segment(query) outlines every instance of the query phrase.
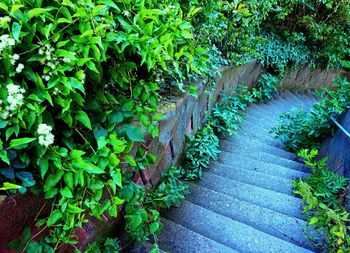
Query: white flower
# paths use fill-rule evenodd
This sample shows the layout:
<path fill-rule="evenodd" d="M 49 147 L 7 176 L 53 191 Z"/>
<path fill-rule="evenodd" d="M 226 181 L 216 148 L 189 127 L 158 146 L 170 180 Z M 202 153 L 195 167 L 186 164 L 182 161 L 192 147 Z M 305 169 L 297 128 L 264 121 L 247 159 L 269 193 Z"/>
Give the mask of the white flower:
<path fill-rule="evenodd" d="M 15 85 L 12 83 L 11 83 L 6 86 L 6 87 L 9 94 L 17 93 L 20 92 L 20 86 L 16 85 Z"/>
<path fill-rule="evenodd" d="M 39 135 L 44 135 L 48 134 L 52 131 L 52 127 L 47 125 L 48 124 L 41 124 L 38 126 L 38 130 L 37 131 Z"/>
<path fill-rule="evenodd" d="M 12 57 L 12 59 L 17 60 L 19 59 L 19 55 L 18 54 L 14 54 Z"/>
<path fill-rule="evenodd" d="M 18 73 L 22 72 L 23 68 L 24 70 L 24 65 L 20 63 L 20 65 L 19 63 L 16 69 L 17 74 Z"/>
<path fill-rule="evenodd" d="M 8 40 L 8 45 L 13 46 L 15 45 L 15 40 L 11 38 L 11 39 Z"/>
<path fill-rule="evenodd" d="M 52 131 L 52 127 L 45 124 L 40 124 L 37 131 L 39 135 L 39 144 L 43 146 L 47 147 L 52 144 L 53 144 L 54 140 L 54 135 L 50 132 Z"/>
<path fill-rule="evenodd" d="M 44 52 L 43 48 L 40 48 L 38 53 L 40 54 L 38 55 L 43 55 L 44 53 Z"/>
<path fill-rule="evenodd" d="M 25 90 L 19 86 L 12 83 L 6 86 L 8 92 L 7 101 L 9 105 L 8 106 L 6 110 L 11 111 L 17 110 L 18 106 L 24 105 L 23 104 Z"/>
<path fill-rule="evenodd" d="M 0 113 L 0 118 L 4 120 L 6 120 L 7 119 L 9 115 L 9 111 L 7 110 L 5 110 Z"/>
<path fill-rule="evenodd" d="M 8 34 L 5 34 L 0 36 L 0 52 L 4 50 L 5 48 L 9 46 L 11 47 L 15 45 L 15 40 L 11 38 L 10 37 Z"/>

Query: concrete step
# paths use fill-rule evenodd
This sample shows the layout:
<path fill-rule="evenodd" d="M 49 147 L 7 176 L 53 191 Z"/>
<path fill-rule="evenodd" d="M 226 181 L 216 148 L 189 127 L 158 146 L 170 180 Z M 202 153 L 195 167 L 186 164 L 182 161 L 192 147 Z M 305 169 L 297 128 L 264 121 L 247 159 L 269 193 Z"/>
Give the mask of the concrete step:
<path fill-rule="evenodd" d="M 289 90 L 284 90 L 286 91 L 281 92 L 281 96 L 287 100 L 297 101 L 296 102 L 296 103 L 304 105 L 302 106 L 306 108 L 308 107 L 308 106 L 306 102 L 301 98 L 300 98 L 293 93 L 293 92 Z"/>
<path fill-rule="evenodd" d="M 267 144 L 258 140 L 253 140 L 249 138 L 233 138 L 229 141 L 222 139 L 220 141 L 220 147 L 225 151 L 227 150 L 236 148 L 243 149 L 247 150 L 248 153 L 252 148 L 256 148 L 260 150 L 261 152 L 273 154 L 280 157 L 285 158 L 290 160 L 299 161 L 297 156 L 293 153 L 289 152 L 286 151 Z"/>
<path fill-rule="evenodd" d="M 298 179 L 307 177 L 311 174 L 296 170 L 270 163 L 261 161 L 245 156 L 238 155 L 224 151 L 222 151 L 219 155 L 218 163 L 219 162 L 227 165 L 234 166 L 259 172 L 274 176 L 281 177 L 292 180 L 293 179 Z"/>
<path fill-rule="evenodd" d="M 231 166 L 220 163 L 215 162 L 211 162 L 209 172 L 216 175 L 237 181 L 243 183 L 248 184 L 259 187 L 269 190 L 291 195 L 293 194 L 292 188 L 292 184 L 291 180 L 279 177 L 273 176 L 263 173 L 257 172 L 253 170 L 249 170 L 235 166 Z"/>
<path fill-rule="evenodd" d="M 239 182 L 238 181 L 219 176 L 209 172 L 204 172 L 204 177 L 202 181 L 198 181 L 198 185 L 229 196 L 235 198 L 275 211 L 280 213 L 300 219 L 304 219 L 301 209 L 301 200 L 295 197 L 274 191 L 269 190 L 259 187 Z"/>
<path fill-rule="evenodd" d="M 243 253 L 270 253 L 275 252 L 292 253 L 310 253 L 311 251 L 265 233 L 245 224 L 221 215 L 187 201 L 186 201 L 178 208 L 172 208 L 163 216 L 191 230 L 228 247 Z"/>
<path fill-rule="evenodd" d="M 255 147 L 252 147 L 248 149 L 240 148 L 236 146 L 233 145 L 229 146 L 228 145 L 224 146 L 221 145 L 221 150 L 237 155 L 242 156 L 248 157 L 253 159 L 277 165 L 291 169 L 297 170 L 302 172 L 311 173 L 311 168 L 301 163 L 281 157 L 272 153 L 268 154 L 269 153 L 261 152 L 259 148 L 260 147 L 253 148 Z"/>
<path fill-rule="evenodd" d="M 224 195 L 203 187 L 193 185 L 191 188 L 191 192 L 188 197 L 187 200 L 195 204 L 205 208 L 213 212 L 224 216 L 248 225 L 256 229 L 302 247 L 313 250 L 314 248 L 312 242 L 304 236 L 304 230 L 307 226 L 307 222 L 296 218 L 287 216 L 259 206 Z"/>
<path fill-rule="evenodd" d="M 217 242 L 199 234 L 172 221 L 164 218 L 162 220 L 164 227 L 160 235 L 158 244 L 160 248 L 172 253 L 185 253 L 183 252 L 192 253 L 238 253 L 238 252 Z"/>
<path fill-rule="evenodd" d="M 225 140 L 233 142 L 234 141 L 238 139 L 243 139 L 249 141 L 253 141 L 251 142 L 257 141 L 265 143 L 276 148 L 282 149 L 284 148 L 284 144 L 280 141 L 271 137 L 263 135 L 259 135 L 253 132 L 253 133 L 248 129 L 247 128 L 245 132 L 240 132 L 239 134 L 231 136 L 229 135 L 222 135 L 221 138 Z"/>

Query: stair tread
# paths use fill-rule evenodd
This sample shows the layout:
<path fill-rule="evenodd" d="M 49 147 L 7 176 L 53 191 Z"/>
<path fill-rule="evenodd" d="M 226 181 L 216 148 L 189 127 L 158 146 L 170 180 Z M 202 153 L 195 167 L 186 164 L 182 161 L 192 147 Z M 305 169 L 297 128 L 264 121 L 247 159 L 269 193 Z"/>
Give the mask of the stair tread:
<path fill-rule="evenodd" d="M 172 253 L 181 253 L 185 252 L 190 253 L 199 253 L 197 252 L 206 253 L 238 253 L 238 252 L 217 242 L 199 234 L 172 221 L 166 218 L 162 218 L 163 224 L 164 222 L 164 227 L 160 235 L 158 245 L 163 249 Z"/>
<path fill-rule="evenodd" d="M 243 253 L 254 252 L 258 253 L 279 252 L 289 253 L 296 252 L 301 253 L 312 252 L 309 250 L 298 246 L 258 230 L 250 226 L 211 211 L 188 201 L 184 201 L 180 207 L 171 209 L 165 213 L 164 217 L 173 221 L 191 230 L 233 249 Z"/>
<path fill-rule="evenodd" d="M 281 157 L 283 157 L 292 160 L 296 160 L 298 159 L 296 155 L 295 154 L 276 147 L 272 146 L 265 142 L 263 142 L 257 139 L 257 140 L 240 137 L 242 138 L 233 138 L 229 140 L 221 138 L 220 141 L 221 146 L 228 146 L 235 145 L 235 146 L 240 148 L 241 147 L 247 148 L 254 147 L 259 148 L 261 152 L 272 153 L 273 153 Z"/>
<path fill-rule="evenodd" d="M 255 171 L 219 163 L 215 162 L 211 162 L 209 172 L 219 176 L 224 177 L 238 181 L 243 183 L 252 185 L 260 187 L 269 190 L 275 191 L 289 195 L 293 193 L 292 189 L 292 184 L 291 180 L 259 172 Z"/>
<path fill-rule="evenodd" d="M 310 168 L 304 164 L 301 163 L 290 159 L 281 157 L 272 153 L 267 153 L 260 151 L 259 147 L 255 148 L 254 147 L 252 148 L 236 147 L 225 145 L 220 144 L 220 149 L 223 151 L 237 155 L 242 156 L 247 156 L 247 157 L 261 161 L 270 163 L 291 169 L 297 170 L 303 172 L 309 173 L 311 172 L 311 168 Z"/>
<path fill-rule="evenodd" d="M 271 175 L 282 177 L 289 179 L 295 179 L 304 178 L 310 175 L 309 173 L 303 172 L 286 167 L 257 160 L 257 159 L 244 156 L 238 155 L 224 151 L 220 151 L 218 162 L 233 166 L 236 166 L 264 173 Z"/>
<path fill-rule="evenodd" d="M 304 229 L 307 225 L 306 221 L 302 220 L 279 213 L 272 210 L 237 199 L 225 195 L 200 186 L 193 185 L 191 188 L 191 192 L 187 199 L 190 202 L 205 208 L 211 211 L 224 216 L 248 225 L 258 230 L 274 236 L 286 241 L 290 242 L 309 249 L 313 249 L 313 245 L 311 241 L 304 236 Z"/>
<path fill-rule="evenodd" d="M 301 219 L 305 219 L 304 218 L 301 211 L 301 200 L 295 197 L 289 195 L 274 191 L 265 189 L 260 187 L 240 182 L 235 180 L 224 177 L 219 176 L 215 174 L 208 172 L 204 172 L 203 180 L 199 181 L 198 185 L 212 190 L 244 201 L 282 213 L 291 216 Z"/>

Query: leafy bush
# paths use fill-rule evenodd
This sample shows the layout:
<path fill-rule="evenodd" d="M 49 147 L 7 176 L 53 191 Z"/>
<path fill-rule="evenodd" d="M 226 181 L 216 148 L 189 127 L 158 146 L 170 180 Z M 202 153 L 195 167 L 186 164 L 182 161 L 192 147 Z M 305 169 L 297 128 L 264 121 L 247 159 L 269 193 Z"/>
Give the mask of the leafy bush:
<path fill-rule="evenodd" d="M 253 94 L 252 95 L 245 85 L 240 85 L 234 90 L 234 95 L 230 95 L 224 92 L 221 96 L 222 98 L 220 103 L 216 103 L 212 110 L 212 113 L 209 119 L 214 129 L 215 133 L 220 134 L 226 132 L 231 135 L 235 134 L 240 127 L 240 123 L 244 118 L 240 111 L 245 109 L 248 104 L 249 103 L 254 101 Z"/>
<path fill-rule="evenodd" d="M 265 101 L 269 100 L 273 98 L 273 94 L 277 94 L 278 92 L 278 88 L 279 80 L 277 77 L 268 73 L 262 75 L 258 82 L 258 86 L 257 88 L 253 88 L 252 92 L 253 96 L 254 99 L 260 101 Z"/>
<path fill-rule="evenodd" d="M 316 53 L 318 64 L 339 67 L 341 60 L 349 57 L 349 39 L 350 3 L 345 0 L 296 0 L 292 1 L 284 0 L 278 0 L 275 7 L 271 9 L 268 20 L 264 25 L 266 29 L 277 33 L 290 42 L 294 42 L 304 44 L 311 50 Z"/>
<path fill-rule="evenodd" d="M 340 78 L 334 82 L 335 91 L 332 91 L 325 88 L 322 93 L 320 93 L 321 100 L 313 106 L 310 112 L 305 112 L 295 109 L 290 112 L 285 113 L 280 116 L 278 125 L 272 129 L 272 131 L 276 138 L 280 139 L 285 145 L 288 150 L 297 151 L 303 148 L 317 148 L 321 140 L 332 132 L 333 128 L 332 122 L 330 118 L 331 116 L 336 117 L 340 116 L 346 109 L 350 107 L 350 83 L 343 79 Z"/>
<path fill-rule="evenodd" d="M 209 163 L 211 159 L 216 160 L 219 153 L 219 138 L 215 135 L 212 125 L 208 124 L 199 130 L 198 131 L 195 136 L 191 136 L 187 138 L 188 146 L 186 152 L 186 161 L 183 170 L 184 177 L 188 180 L 194 180 L 202 177 L 202 170 L 209 167 Z"/>
<path fill-rule="evenodd" d="M 350 220 L 349 215 L 344 205 L 344 197 L 349 181 L 349 180 L 331 171 L 325 167 L 327 158 L 318 161 L 314 160 L 318 153 L 317 150 L 302 150 L 297 154 L 301 157 L 305 159 L 305 163 L 312 168 L 312 174 L 308 178 L 293 181 L 295 194 L 301 196 L 305 204 L 304 209 L 304 213 L 309 222 L 309 226 L 316 229 L 326 240 L 326 245 L 318 243 L 318 247 L 324 252 L 336 253 L 343 252 L 348 252 L 350 249 L 350 236 L 347 224 Z"/>
<path fill-rule="evenodd" d="M 260 60 L 263 65 L 268 68 L 272 71 L 280 75 L 282 75 L 298 67 L 301 67 L 307 64 L 313 65 L 314 57 L 313 53 L 304 45 L 295 43 L 295 42 L 286 41 L 279 36 L 272 34 L 268 34 L 270 35 L 260 36 L 257 40 L 255 48 L 255 57 Z"/>
<path fill-rule="evenodd" d="M 125 216 L 126 224 L 125 229 L 131 239 L 138 243 L 149 240 L 150 236 L 154 236 L 160 232 L 163 226 L 160 220 L 159 210 L 165 208 L 169 208 L 174 205 L 177 206 L 184 200 L 186 195 L 188 192 L 188 186 L 180 180 L 181 176 L 181 170 L 176 167 L 171 167 L 163 172 L 161 182 L 154 190 L 146 191 L 140 186 L 132 182 L 127 183 L 122 190 L 122 196 L 127 202 L 125 209 Z"/>
<path fill-rule="evenodd" d="M 38 221 L 36 225 L 51 227 L 50 244 L 57 248 L 64 243 L 73 244 L 77 241 L 73 235 L 76 227 L 82 226 L 86 214 L 101 219 L 104 212 L 108 212 L 113 217 L 117 217 L 117 207 L 124 201 L 119 194 L 122 187 L 122 167 L 128 166 L 137 171 L 151 165 L 155 157 L 139 147 L 135 155 L 134 143 L 144 141 L 144 133 L 154 137 L 158 135 L 157 123 L 162 117 L 156 113 L 159 97 L 159 86 L 165 82 L 177 82 L 181 89 L 183 81 L 205 73 L 208 59 L 207 50 L 196 43 L 191 22 L 195 11 L 183 12 L 178 2 L 174 0 L 160 1 L 111 1 L 107 0 L 89 1 L 52 0 L 48 1 L 17 1 L 5 0 L 0 3 L 0 55 L 0 77 L 2 84 L 0 88 L 0 126 L 1 190 L 19 191 L 23 193 L 28 189 L 54 201 L 51 215 L 46 219 Z"/>
<path fill-rule="evenodd" d="M 119 253 L 120 251 L 118 241 L 114 240 L 110 238 L 107 238 L 104 242 L 100 242 L 96 241 L 88 245 L 87 249 L 84 251 L 87 253 Z"/>

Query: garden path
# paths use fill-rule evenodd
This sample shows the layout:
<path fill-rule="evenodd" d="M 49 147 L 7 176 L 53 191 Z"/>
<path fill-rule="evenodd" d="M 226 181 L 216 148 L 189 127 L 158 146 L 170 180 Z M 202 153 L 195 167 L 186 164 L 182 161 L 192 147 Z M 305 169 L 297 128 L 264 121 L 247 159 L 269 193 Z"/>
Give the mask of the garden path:
<path fill-rule="evenodd" d="M 304 110 L 308 110 L 316 101 L 316 97 L 286 90 L 267 103 L 263 104 L 252 104 L 245 112 L 246 120 L 242 123 L 242 127 L 237 136 L 225 136 L 221 138 L 219 160 L 211 163 L 210 167 L 204 174 L 203 180 L 191 185 L 191 193 L 180 207 L 174 207 L 163 213 L 164 228 L 158 242 L 161 249 L 173 253 L 263 253 L 305 253 L 316 252 L 310 240 L 305 237 L 303 229 L 307 224 L 302 215 L 300 199 L 292 195 L 292 179 L 303 178 L 309 175 L 310 169 L 300 162 L 294 154 L 283 150 L 283 144 L 273 138 L 269 131 L 277 122 L 278 116 L 283 112 L 288 111 L 293 107 L 300 107 Z"/>

